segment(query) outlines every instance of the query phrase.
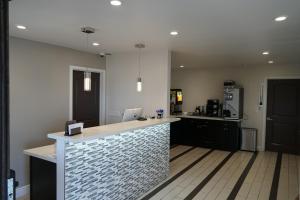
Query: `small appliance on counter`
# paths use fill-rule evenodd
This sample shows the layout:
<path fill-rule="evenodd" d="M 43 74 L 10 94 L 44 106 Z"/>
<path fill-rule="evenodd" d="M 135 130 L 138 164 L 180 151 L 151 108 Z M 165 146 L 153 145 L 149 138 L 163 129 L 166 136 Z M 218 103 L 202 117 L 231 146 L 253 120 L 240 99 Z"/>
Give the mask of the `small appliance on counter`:
<path fill-rule="evenodd" d="M 163 109 L 159 109 L 157 110 L 156 111 L 157 115 L 157 119 L 159 119 L 163 118 L 164 112 L 164 110 Z"/>
<path fill-rule="evenodd" d="M 206 111 L 206 115 L 209 117 L 218 117 L 219 115 L 219 100 L 217 99 L 208 99 L 207 102 Z"/>
<path fill-rule="evenodd" d="M 180 89 L 171 89 L 170 96 L 170 109 L 171 115 L 181 114 L 182 112 L 182 107 L 183 97 L 182 90 Z"/>
<path fill-rule="evenodd" d="M 243 117 L 243 108 L 244 94 L 244 90 L 243 88 L 236 85 L 235 85 L 234 81 L 225 81 L 224 84 L 224 96 L 223 113 L 223 117 L 227 119 L 242 119 Z"/>
<path fill-rule="evenodd" d="M 122 122 L 130 121 L 135 120 L 141 119 L 143 114 L 143 108 L 132 108 L 128 109 L 125 109 L 125 110 L 122 117 Z"/>
<path fill-rule="evenodd" d="M 79 134 L 81 134 L 83 129 L 83 123 L 77 123 L 76 120 L 70 120 L 72 121 L 67 121 L 65 125 L 65 136 L 71 136 Z"/>
<path fill-rule="evenodd" d="M 193 114 L 194 115 L 199 115 L 200 117 L 201 113 L 201 106 L 196 106 L 195 110 Z"/>

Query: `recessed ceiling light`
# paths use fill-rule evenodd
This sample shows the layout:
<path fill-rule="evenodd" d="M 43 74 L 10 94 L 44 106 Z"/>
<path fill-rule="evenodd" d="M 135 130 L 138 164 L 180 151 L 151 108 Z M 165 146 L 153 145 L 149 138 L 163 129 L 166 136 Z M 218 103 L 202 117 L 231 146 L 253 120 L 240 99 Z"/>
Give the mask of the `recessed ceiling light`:
<path fill-rule="evenodd" d="M 20 25 L 16 25 L 17 28 L 23 30 L 27 29 L 26 26 Z"/>
<path fill-rule="evenodd" d="M 265 51 L 261 53 L 264 55 L 269 55 L 270 54 L 269 51 Z"/>
<path fill-rule="evenodd" d="M 170 35 L 174 36 L 178 35 L 178 31 L 172 31 L 171 30 Z"/>
<path fill-rule="evenodd" d="M 274 62 L 275 61 L 272 60 L 268 61 L 268 64 L 274 64 Z"/>
<path fill-rule="evenodd" d="M 280 17 L 276 17 L 274 20 L 278 22 L 284 21 L 289 17 L 285 16 L 278 16 Z"/>
<path fill-rule="evenodd" d="M 120 0 L 112 0 L 110 1 L 111 5 L 115 6 L 119 6 L 123 4 L 122 3 Z"/>
<path fill-rule="evenodd" d="M 183 68 L 185 67 L 182 65 L 178 67 Z"/>
<path fill-rule="evenodd" d="M 93 46 L 99 46 L 100 44 L 96 42 L 93 42 Z"/>

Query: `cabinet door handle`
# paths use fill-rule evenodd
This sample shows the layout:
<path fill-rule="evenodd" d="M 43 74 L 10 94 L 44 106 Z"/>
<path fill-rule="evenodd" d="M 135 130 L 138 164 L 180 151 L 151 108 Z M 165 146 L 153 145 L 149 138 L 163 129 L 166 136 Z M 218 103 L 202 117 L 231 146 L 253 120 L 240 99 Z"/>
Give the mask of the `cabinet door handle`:
<path fill-rule="evenodd" d="M 267 117 L 267 121 L 272 121 L 273 119 L 269 117 Z"/>

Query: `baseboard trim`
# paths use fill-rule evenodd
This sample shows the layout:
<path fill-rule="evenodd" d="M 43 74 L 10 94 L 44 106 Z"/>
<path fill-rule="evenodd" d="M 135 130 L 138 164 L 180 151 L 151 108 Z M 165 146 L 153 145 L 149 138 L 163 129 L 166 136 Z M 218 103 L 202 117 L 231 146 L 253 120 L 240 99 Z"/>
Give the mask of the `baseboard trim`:
<path fill-rule="evenodd" d="M 263 146 L 257 146 L 257 151 L 264 151 L 262 147 Z"/>
<path fill-rule="evenodd" d="M 26 185 L 21 187 L 16 188 L 16 198 L 27 197 L 31 196 L 30 195 L 30 185 Z"/>

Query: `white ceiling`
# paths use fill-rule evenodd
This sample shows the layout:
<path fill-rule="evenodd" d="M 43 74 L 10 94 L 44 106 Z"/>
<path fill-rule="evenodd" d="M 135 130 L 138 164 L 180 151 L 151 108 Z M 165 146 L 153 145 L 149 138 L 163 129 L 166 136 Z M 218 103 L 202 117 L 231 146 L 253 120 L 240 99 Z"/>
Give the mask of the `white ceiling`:
<path fill-rule="evenodd" d="M 147 49 L 155 49 L 168 48 L 174 52 L 173 67 L 183 64 L 187 67 L 215 67 L 265 65 L 270 58 L 278 64 L 300 64 L 300 0 L 294 0 L 123 0 L 122 7 L 112 7 L 108 0 L 13 0 L 10 4 L 10 30 L 12 36 L 68 47 L 75 49 L 97 53 L 105 51 L 113 53 L 134 50 L 134 44 L 138 42 L 145 42 Z M 90 36 L 90 43 L 96 41 L 100 43 L 99 48 L 91 45 L 87 50 L 85 35 L 79 31 L 82 26 L 91 26 L 97 29 L 96 33 Z M 272 20 L 279 15 L 288 15 L 288 20 L 279 23 Z M 28 30 L 18 30 L 14 25 L 21 24 L 27 26 Z M 179 30 L 179 35 L 175 37 L 169 35 L 170 30 Z M 263 50 L 269 50 L 272 54 L 268 56 L 260 55 Z"/>

